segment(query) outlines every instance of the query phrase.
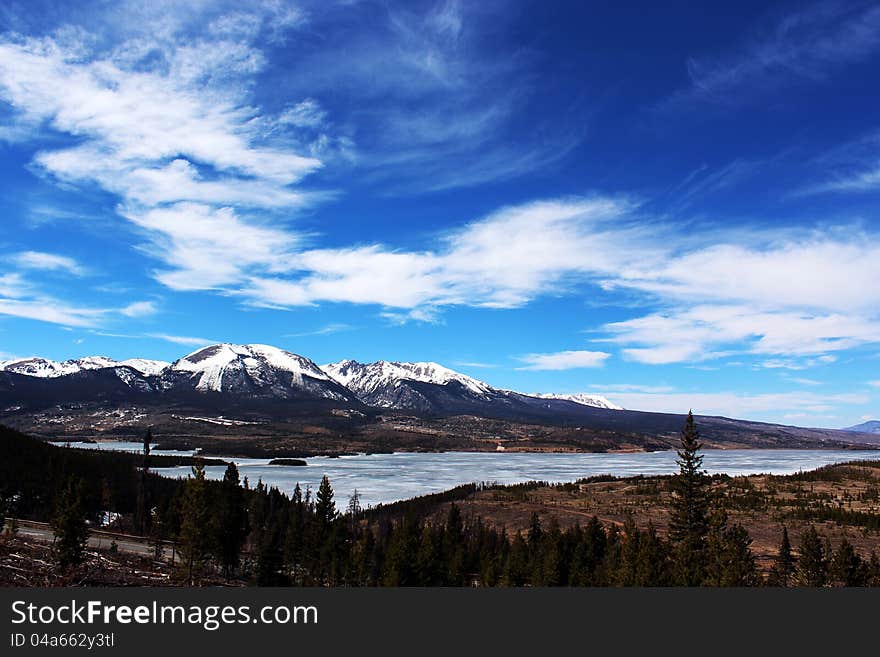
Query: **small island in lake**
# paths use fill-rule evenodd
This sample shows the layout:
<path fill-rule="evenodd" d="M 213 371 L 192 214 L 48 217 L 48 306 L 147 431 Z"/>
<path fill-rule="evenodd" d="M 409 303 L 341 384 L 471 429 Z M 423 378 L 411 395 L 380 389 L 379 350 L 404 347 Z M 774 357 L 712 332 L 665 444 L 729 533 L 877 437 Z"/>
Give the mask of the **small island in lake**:
<path fill-rule="evenodd" d="M 303 459 L 291 458 L 275 458 L 270 461 L 268 465 L 293 466 L 306 466 L 307 462 Z"/>

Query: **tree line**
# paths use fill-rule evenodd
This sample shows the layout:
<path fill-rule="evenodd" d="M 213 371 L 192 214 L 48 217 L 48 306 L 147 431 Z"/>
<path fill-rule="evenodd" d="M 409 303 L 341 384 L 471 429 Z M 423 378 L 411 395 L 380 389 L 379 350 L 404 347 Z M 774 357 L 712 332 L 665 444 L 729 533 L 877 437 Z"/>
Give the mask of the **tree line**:
<path fill-rule="evenodd" d="M 297 486 L 290 496 L 273 487 L 241 480 L 235 464 L 228 464 L 222 481 L 207 480 L 203 464 L 196 462 L 187 480 L 170 480 L 145 474 L 146 466 L 130 477 L 129 511 L 143 520 L 137 524 L 154 542 L 159 555 L 167 541 L 174 544 L 178 582 L 187 586 L 218 577 L 265 586 L 743 586 L 880 586 L 880 561 L 875 553 L 864 559 L 845 538 L 836 548 L 810 526 L 795 549 L 783 528 L 777 557 L 768 575 L 760 574 L 751 547 L 752 539 L 743 526 L 732 523 L 711 493 L 710 480 L 702 467 L 701 442 L 691 414 L 682 433 L 668 530 L 664 537 L 654 527 L 638 528 L 630 516 L 622 525 L 604 524 L 594 517 L 585 524 L 562 530 L 554 519 L 545 522 L 535 513 L 526 532 L 509 534 L 476 517 L 466 517 L 456 499 L 474 490 L 472 485 L 442 494 L 430 502 L 422 500 L 363 510 L 356 491 L 344 509 L 338 509 L 330 480 L 324 476 L 316 492 Z M 56 535 L 56 553 L 61 567 L 73 567 L 83 556 L 90 507 L 86 484 L 68 476 L 66 485 L 60 488 L 51 518 Z M 448 504 L 448 511 L 437 517 L 438 503 Z"/>

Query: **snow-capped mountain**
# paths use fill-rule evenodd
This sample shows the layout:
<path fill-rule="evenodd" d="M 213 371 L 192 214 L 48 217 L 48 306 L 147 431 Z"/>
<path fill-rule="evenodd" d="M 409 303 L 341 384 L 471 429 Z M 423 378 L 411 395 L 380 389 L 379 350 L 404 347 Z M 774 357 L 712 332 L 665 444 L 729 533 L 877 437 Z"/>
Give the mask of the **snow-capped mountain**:
<path fill-rule="evenodd" d="M 389 408 L 421 408 L 429 403 L 421 392 L 410 384 L 420 383 L 438 386 L 452 386 L 458 389 L 460 394 L 486 399 L 493 393 L 494 389 L 482 382 L 432 362 L 396 362 L 380 361 L 365 364 L 352 360 L 344 360 L 339 362 L 322 366 L 323 370 L 334 379 L 355 393 L 361 401 L 373 406 Z"/>
<path fill-rule="evenodd" d="M 171 364 L 165 361 L 138 358 L 126 359 L 128 360 L 119 361 L 118 365 L 130 367 L 135 370 L 146 376 L 157 376 L 166 368 Z"/>
<path fill-rule="evenodd" d="M 80 371 L 113 367 L 118 365 L 117 361 L 100 356 L 96 356 L 60 362 L 41 358 L 30 358 L 7 361 L 0 363 L 0 371 L 6 371 L 43 378 L 53 378 L 76 373 Z"/>
<path fill-rule="evenodd" d="M 621 409 L 606 399 L 595 395 L 530 395 L 495 388 L 486 383 L 433 362 L 399 362 L 381 361 L 370 363 L 345 360 L 320 367 L 306 357 L 268 345 L 223 343 L 203 347 L 171 363 L 145 359 L 114 360 L 100 355 L 61 362 L 38 358 L 0 362 L 0 394 L 14 404 L 21 396 L 45 405 L 75 401 L 102 402 L 130 397 L 132 402 L 161 404 L 218 405 L 217 395 L 223 395 L 223 404 L 242 404 L 263 408 L 272 403 L 274 411 L 290 408 L 291 401 L 311 401 L 342 408 L 366 406 L 434 415 L 467 415 L 531 421 L 576 418 L 590 412 Z"/>
<path fill-rule="evenodd" d="M 437 413 L 468 413 L 481 415 L 511 417 L 532 415 L 537 412 L 542 414 L 569 413 L 575 408 L 569 403 L 609 410 L 623 410 L 603 397 L 592 395 L 531 395 L 495 388 L 481 381 L 432 362 L 388 362 L 360 363 L 353 360 L 344 360 L 321 368 L 340 383 L 356 394 L 359 400 L 369 406 Z"/>
<path fill-rule="evenodd" d="M 309 359 L 275 347 L 257 344 L 239 345 L 225 343 L 206 347 L 191 353 L 176 361 L 162 371 L 159 378 L 159 388 L 164 392 L 179 389 L 187 389 L 205 393 L 218 393 L 286 399 L 307 396 L 343 401 L 353 400 L 353 396 Z"/>
<path fill-rule="evenodd" d="M 571 394 L 541 393 L 534 393 L 529 395 L 530 396 L 542 399 L 549 399 L 569 401 L 586 406 L 614 410 L 624 410 L 623 407 L 613 403 L 603 396 L 594 394 L 581 393 Z"/>
<path fill-rule="evenodd" d="M 360 401 L 367 405 L 381 408 L 402 409 L 427 413 L 472 412 L 493 402 L 498 395 L 498 391 L 485 383 L 431 362 L 397 362 L 379 361 L 372 363 L 362 363 L 352 360 L 345 360 L 322 366 L 324 371 L 355 394 Z"/>

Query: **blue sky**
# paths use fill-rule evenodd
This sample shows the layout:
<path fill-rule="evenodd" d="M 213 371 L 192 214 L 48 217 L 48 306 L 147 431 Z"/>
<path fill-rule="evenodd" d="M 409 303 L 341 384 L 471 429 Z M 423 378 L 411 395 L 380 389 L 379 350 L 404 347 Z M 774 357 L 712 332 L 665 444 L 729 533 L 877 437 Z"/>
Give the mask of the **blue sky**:
<path fill-rule="evenodd" d="M 36 355 L 62 359 L 95 354 L 172 360 L 210 341 L 270 343 L 324 362 L 345 358 L 437 361 L 498 386 L 530 392 L 599 392 L 629 408 L 712 413 L 810 426 L 846 426 L 877 415 L 880 395 L 880 91 L 880 6 L 876 3 L 688 3 L 478 2 L 92 2 L 70 3 L 4 1 L 0 19 L 0 359 Z"/>

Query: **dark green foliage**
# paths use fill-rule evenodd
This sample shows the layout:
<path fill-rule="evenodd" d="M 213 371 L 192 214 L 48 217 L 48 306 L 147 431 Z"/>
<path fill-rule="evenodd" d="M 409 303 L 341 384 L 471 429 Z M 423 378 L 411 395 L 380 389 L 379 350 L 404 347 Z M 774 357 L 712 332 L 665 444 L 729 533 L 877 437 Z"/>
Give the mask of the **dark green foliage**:
<path fill-rule="evenodd" d="M 726 512 L 718 509 L 711 517 L 706 549 L 706 577 L 704 584 L 711 586 L 734 587 L 755 586 L 762 583 L 757 571 L 755 558 L 751 551 L 752 540 L 745 529 L 740 525 L 729 526 Z"/>
<path fill-rule="evenodd" d="M 204 467 L 200 464 L 192 467 L 192 476 L 185 481 L 181 505 L 180 528 L 178 538 L 180 546 L 182 572 L 188 585 L 192 585 L 200 574 L 207 558 L 210 542 L 208 531 L 210 524 L 210 517 Z"/>
<path fill-rule="evenodd" d="M 678 451 L 678 464 L 681 472 L 672 479 L 673 496 L 670 515 L 669 536 L 675 551 L 675 579 L 677 584 L 685 586 L 696 586 L 702 584 L 705 578 L 705 551 L 709 525 L 708 519 L 710 504 L 708 488 L 709 480 L 702 468 L 703 457 L 698 453 L 702 447 L 694 421 L 693 414 L 689 412 L 684 429 L 681 435 L 681 447 Z"/>
<path fill-rule="evenodd" d="M 244 492 L 241 486 L 238 469 L 234 463 L 230 463 L 227 467 L 222 483 L 216 509 L 216 520 L 214 524 L 215 536 L 215 548 L 224 576 L 228 580 L 239 566 L 240 556 L 247 533 L 247 511 L 245 503 Z"/>
<path fill-rule="evenodd" d="M 759 582 L 747 532 L 741 526 L 729 524 L 720 504 L 712 514 L 707 488 L 710 479 L 702 474 L 696 430 L 690 421 L 679 457 L 682 478 L 692 477 L 695 485 L 678 487 L 675 496 L 692 501 L 679 507 L 682 531 L 664 539 L 652 526 L 640 528 L 631 516 L 622 527 L 592 518 L 582 527 L 561 528 L 552 513 L 534 514 L 526 531 L 506 534 L 476 518 L 468 501 L 479 486 L 465 486 L 436 495 L 363 510 L 355 498 L 344 515 L 337 512 L 331 483 L 325 476 L 315 496 L 297 486 L 290 496 L 259 481 L 256 486 L 240 485 L 236 466 L 228 467 L 223 481 L 206 481 L 203 467 L 195 467 L 192 477 L 184 481 L 148 476 L 152 506 L 151 536 L 160 551 L 163 539 L 178 541 L 182 580 L 195 584 L 204 573 L 262 585 L 345 586 L 664 586 L 682 584 L 682 544 L 696 544 L 698 557 L 686 583 L 717 586 L 750 586 Z M 70 486 L 58 486 L 58 508 L 80 505 L 80 519 L 110 507 L 132 518 L 137 508 L 138 461 L 106 453 L 59 449 L 22 436 L 23 453 L 58 458 L 52 472 L 82 472 L 94 477 L 95 486 L 76 486 L 80 494 L 69 496 Z M 880 584 L 880 559 L 862 557 L 845 541 L 834 552 L 813 529 L 803 536 L 800 547 L 801 559 L 796 568 L 786 529 L 782 532 L 782 543 L 769 583 L 780 585 L 799 583 L 810 586 Z M 12 489 L 30 514 L 43 503 L 28 495 L 39 495 L 43 474 L 22 475 L 0 460 L 0 472 L 12 472 Z M 510 489 L 528 493 L 530 484 Z"/>
<path fill-rule="evenodd" d="M 778 553 L 769 575 L 768 585 L 786 587 L 792 584 L 794 578 L 796 561 L 793 555 L 787 528 L 783 526 L 783 533 Z"/>
<path fill-rule="evenodd" d="M 319 521 L 323 527 L 329 527 L 337 515 L 334 499 L 333 489 L 328 478 L 325 474 L 320 483 L 316 498 L 316 513 Z"/>
<path fill-rule="evenodd" d="M 868 567 L 857 553 L 851 543 L 844 537 L 831 558 L 829 566 L 829 578 L 833 584 L 840 586 L 864 586 L 868 583 L 869 577 Z"/>
<path fill-rule="evenodd" d="M 821 587 L 827 585 L 828 570 L 827 554 L 821 538 L 812 525 L 802 534 L 799 549 L 799 560 L 797 574 L 798 585 L 813 587 Z"/>
<path fill-rule="evenodd" d="M 82 562 L 88 538 L 88 528 L 83 500 L 84 494 L 84 487 L 82 482 L 74 478 L 70 478 L 56 501 L 56 506 L 51 524 L 55 537 L 53 552 L 58 565 L 63 569 L 78 565 Z"/>
<path fill-rule="evenodd" d="M 103 502 L 111 498 L 114 510 L 133 518 L 137 508 L 139 470 L 143 459 L 142 455 L 119 452 L 60 447 L 36 439 L 0 425 L 0 479 L 7 495 L 16 499 L 16 514 L 20 517 L 46 522 L 52 519 L 55 501 L 62 493 L 70 477 L 74 476 L 82 482 L 82 502 L 88 518 L 97 519 L 100 513 L 107 509 Z M 196 461 L 190 457 L 150 456 L 150 463 L 154 471 L 147 475 L 148 486 L 155 504 L 172 497 L 181 484 L 179 480 L 158 476 L 155 471 L 158 466 L 189 465 Z M 137 530 L 138 524 L 132 521 L 125 531 Z"/>

